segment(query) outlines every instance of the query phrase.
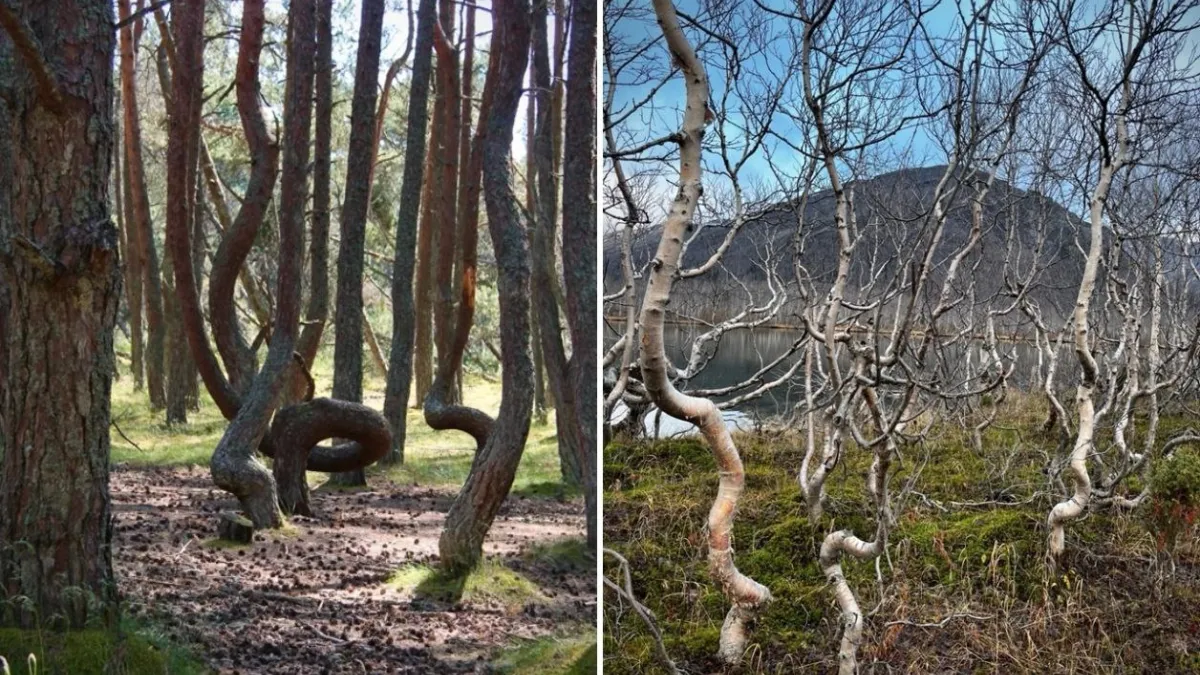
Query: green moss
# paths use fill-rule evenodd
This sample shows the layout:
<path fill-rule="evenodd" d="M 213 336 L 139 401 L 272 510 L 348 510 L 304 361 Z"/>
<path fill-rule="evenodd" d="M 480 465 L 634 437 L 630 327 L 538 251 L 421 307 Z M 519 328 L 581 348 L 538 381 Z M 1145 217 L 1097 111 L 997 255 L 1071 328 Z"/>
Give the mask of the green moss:
<path fill-rule="evenodd" d="M 202 541 L 201 543 L 204 547 L 216 550 L 229 550 L 248 549 L 252 547 L 252 544 L 238 542 L 217 538 L 210 538 Z"/>
<path fill-rule="evenodd" d="M 530 640 L 523 640 L 503 650 L 492 662 L 496 670 L 507 675 L 583 675 L 596 673 L 596 660 L 597 656 L 596 637 L 595 631 L 589 628 L 581 633 L 546 637 Z"/>
<path fill-rule="evenodd" d="M 561 538 L 551 542 L 537 544 L 529 549 L 524 555 L 526 559 L 540 566 L 548 567 L 554 570 L 564 572 L 571 571 L 590 570 L 594 572 L 595 566 L 595 559 L 594 552 L 588 545 L 584 538 L 577 537 Z"/>
<path fill-rule="evenodd" d="M 55 633 L 11 629 L 0 629 L 0 654 L 8 663 L 13 675 L 32 675 L 29 667 L 31 654 L 36 658 L 36 675 L 111 675 L 159 675 L 165 673 L 184 675 L 207 672 L 204 667 L 160 638 L 131 634 L 116 638 L 112 633 L 96 630 Z"/>
<path fill-rule="evenodd" d="M 497 561 L 487 560 L 466 575 L 450 574 L 440 569 L 421 564 L 411 564 L 400 568 L 393 573 L 387 582 L 389 586 L 411 595 L 415 601 L 455 604 L 459 603 L 479 605 L 498 606 L 512 612 L 518 611 L 530 603 L 544 603 L 548 600 L 535 583 Z"/>

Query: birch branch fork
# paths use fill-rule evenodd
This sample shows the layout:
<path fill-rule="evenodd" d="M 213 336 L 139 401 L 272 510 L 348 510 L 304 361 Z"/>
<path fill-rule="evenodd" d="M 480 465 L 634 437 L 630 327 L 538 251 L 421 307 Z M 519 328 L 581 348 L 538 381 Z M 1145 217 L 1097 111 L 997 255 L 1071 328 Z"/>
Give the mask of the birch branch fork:
<path fill-rule="evenodd" d="M 653 4 L 665 41 L 685 80 L 686 104 L 681 130 L 679 188 L 665 223 L 655 258 L 650 267 L 650 276 L 643 303 L 641 323 L 642 327 L 641 367 L 647 392 L 655 404 L 667 415 L 696 424 L 711 448 L 720 474 L 719 489 L 708 518 L 710 571 L 732 604 L 722 627 L 718 656 L 724 663 L 735 664 L 741 660 L 747 641 L 745 626 L 772 597 L 766 587 L 738 571 L 733 561 L 732 524 L 737 501 L 744 488 L 744 470 L 738 451 L 716 405 L 709 399 L 686 396 L 675 389 L 669 377 L 664 342 L 664 321 L 673 283 L 679 276 L 684 235 L 693 229 L 692 218 L 701 194 L 701 141 L 705 131 L 709 89 L 705 70 L 679 24 L 672 0 L 654 0 Z"/>

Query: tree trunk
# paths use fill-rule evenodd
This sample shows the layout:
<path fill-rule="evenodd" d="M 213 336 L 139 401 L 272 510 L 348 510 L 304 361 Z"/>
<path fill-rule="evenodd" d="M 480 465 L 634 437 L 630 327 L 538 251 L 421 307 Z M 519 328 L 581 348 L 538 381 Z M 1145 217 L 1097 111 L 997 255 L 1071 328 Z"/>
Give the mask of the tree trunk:
<path fill-rule="evenodd" d="M 535 282 L 531 287 L 531 303 L 532 353 L 534 368 L 534 415 L 538 424 L 546 424 L 547 403 L 545 367 L 541 336 L 539 296 L 543 294 L 543 289 Z M 535 91 L 530 91 L 526 111 L 526 126 L 525 199 L 526 207 L 531 214 L 537 211 L 536 186 L 535 140 L 536 136 L 534 131 L 537 127 L 537 96 Z M 531 228 L 531 250 L 533 247 L 532 236 L 533 228 Z M 531 253 L 536 258 L 536 252 Z"/>
<path fill-rule="evenodd" d="M 301 331 L 297 349 L 306 367 L 311 368 L 318 351 L 329 312 L 329 234 L 331 218 L 330 192 L 331 180 L 332 95 L 332 0 L 318 0 L 316 72 L 315 79 L 315 132 L 313 178 L 313 209 L 309 258 L 310 270 L 309 299 L 305 314 L 307 319 Z M 297 376 L 288 398 L 295 401 L 301 398 L 303 379 Z"/>
<path fill-rule="evenodd" d="M 432 428 L 438 430 L 454 429 L 466 432 L 475 439 L 477 451 L 485 445 L 495 422 L 484 412 L 461 404 L 458 389 L 462 363 L 474 317 L 477 263 L 478 209 L 486 128 L 482 123 L 477 130 L 466 164 L 461 167 L 461 190 L 458 196 L 459 202 L 456 239 L 461 248 L 459 289 L 460 295 L 457 311 L 452 313 L 453 319 L 444 316 L 442 322 L 448 334 L 439 339 L 439 355 L 435 379 L 424 404 L 425 421 Z M 481 120 L 489 116 L 495 87 L 489 80 L 485 84 L 481 105 Z M 447 61 L 453 63 L 449 45 L 439 34 L 435 34 L 435 46 Z M 441 260 L 438 276 L 451 266 L 447 260 Z M 452 88 L 457 88 L 457 77 L 446 85 Z"/>
<path fill-rule="evenodd" d="M 341 237 L 339 242 L 335 330 L 334 365 L 332 396 L 336 399 L 361 403 L 363 366 L 362 294 L 366 223 L 370 197 L 374 134 L 374 121 L 384 9 L 384 0 L 363 0 L 358 46 L 345 189 L 345 198 L 341 212 Z M 365 473 L 361 468 L 350 472 L 332 475 L 331 480 L 340 485 L 357 486 L 366 485 Z"/>
<path fill-rule="evenodd" d="M 488 80 L 495 85 L 491 114 L 480 118 L 487 127 L 483 149 L 483 177 L 490 232 L 497 261 L 503 381 L 500 413 L 484 447 L 476 455 L 470 474 L 446 517 L 446 524 L 438 542 L 441 562 L 446 569 L 457 572 L 473 568 L 481 559 L 483 542 L 499 508 L 508 494 L 527 438 L 532 408 L 532 361 L 530 355 L 530 318 L 529 296 L 530 270 L 525 221 L 512 185 L 511 148 L 522 79 L 529 58 L 529 3 L 525 0 L 498 0 L 493 7 L 493 30 Z"/>
<path fill-rule="evenodd" d="M 433 380 L 432 285 L 434 246 L 433 206 L 435 202 L 433 187 L 436 181 L 435 162 L 436 152 L 430 151 L 425 154 L 420 203 L 420 223 L 416 247 L 416 269 L 413 293 L 415 305 L 415 340 L 413 356 L 413 378 L 415 386 L 414 406 L 420 406 L 429 392 Z M 441 108 L 435 105 L 430 130 L 431 141 L 435 130 L 440 128 L 444 122 Z M 406 167 L 409 160 L 406 152 Z"/>
<path fill-rule="evenodd" d="M 457 213 L 460 137 L 462 132 L 460 79 L 458 55 L 453 46 L 454 32 L 454 8 L 452 0 L 441 0 L 439 25 L 435 27 L 435 47 L 437 62 L 437 81 L 435 105 L 441 112 L 441 123 L 436 126 L 435 180 L 433 186 L 436 238 L 434 265 L 434 297 L 433 302 L 434 336 L 438 365 L 435 376 L 441 371 L 440 363 L 448 358 L 455 332 L 454 317 L 453 272 L 457 249 Z M 458 403 L 455 387 L 444 387 L 437 394 L 452 403 Z"/>
<path fill-rule="evenodd" d="M 597 20 L 595 3 L 577 1 L 572 4 L 571 39 L 569 58 L 570 77 L 566 87 L 566 119 L 571 130 L 563 145 L 565 158 L 562 192 L 572 197 L 563 204 L 563 240 L 562 253 L 568 326 L 571 334 L 572 353 L 569 382 L 575 387 L 575 409 L 581 434 L 581 443 L 577 446 L 587 518 L 588 546 L 595 546 L 597 501 L 596 468 L 598 446 L 595 429 L 598 393 L 596 277 L 597 264 L 595 243 L 598 237 L 594 193 L 596 182 L 596 88 L 595 73 Z"/>
<path fill-rule="evenodd" d="M 275 448 L 274 474 L 278 487 L 280 503 L 285 513 L 312 516 L 306 476 L 306 470 L 334 472 L 358 470 L 382 458 L 391 447 L 391 436 L 385 419 L 376 411 L 365 405 L 328 398 L 322 398 L 283 408 L 276 414 L 271 426 L 271 446 Z M 329 446 L 316 446 L 319 442 L 331 437 L 352 438 L 356 440 Z"/>
<path fill-rule="evenodd" d="M 122 95 L 127 173 L 131 192 L 133 219 L 131 233 L 136 233 L 136 241 L 131 241 L 131 247 L 138 259 L 137 266 L 142 273 L 147 324 L 147 339 L 144 352 L 145 372 L 152 409 L 159 410 L 165 406 L 164 347 L 165 331 L 160 267 L 154 239 L 142 157 L 142 138 L 136 88 L 136 44 L 133 25 L 127 25 L 120 31 Z M 122 21 L 130 16 L 130 0 L 119 0 L 118 5 Z"/>
<path fill-rule="evenodd" d="M 547 24 L 547 5 L 543 3 L 534 8 L 533 31 L 533 79 L 536 107 L 535 124 L 529 126 L 529 132 L 533 138 L 530 170 L 527 180 L 533 185 L 531 211 L 535 216 L 532 223 L 530 241 L 534 295 L 533 299 L 542 356 L 555 405 L 561 473 L 564 483 L 579 487 L 583 479 L 579 461 L 580 447 L 583 442 L 579 419 L 576 414 L 575 389 L 572 385 L 555 294 L 551 289 L 558 285 L 555 257 L 557 210 L 557 183 L 554 174 L 552 115 L 550 90 L 551 84 Z"/>
<path fill-rule="evenodd" d="M 283 524 L 274 479 L 253 455 L 266 434 L 270 419 L 288 379 L 299 330 L 304 227 L 308 193 L 307 180 L 315 55 L 316 0 L 291 0 L 288 15 L 287 67 L 279 212 L 279 264 L 276 295 L 276 314 L 270 346 L 263 367 L 255 377 L 237 415 L 230 424 L 214 452 L 210 468 L 216 484 L 236 495 L 256 527 L 277 527 Z"/>
<path fill-rule="evenodd" d="M 212 265 L 208 298 L 210 319 L 215 343 L 228 373 L 228 382 L 222 376 L 204 336 L 203 321 L 197 307 L 194 315 L 195 325 L 188 328 L 194 355 L 206 385 L 228 420 L 237 413 L 237 406 L 228 405 L 244 394 L 255 371 L 255 358 L 240 331 L 234 297 L 236 284 L 245 267 L 245 262 L 265 219 L 276 181 L 279 161 L 279 144 L 269 136 L 260 105 L 259 63 L 264 25 L 261 2 L 243 3 L 242 33 L 239 47 L 235 93 L 238 110 L 251 155 L 250 175 L 241 207 L 217 248 Z M 251 288 L 254 283 L 247 273 L 243 278 L 243 284 Z"/>
<path fill-rule="evenodd" d="M 124 263 L 124 283 L 126 304 L 129 317 L 129 324 L 131 369 L 135 391 L 141 391 L 144 385 L 142 306 L 142 283 L 141 268 L 137 265 L 138 257 L 133 251 L 136 234 L 133 230 L 132 194 L 127 171 L 127 162 L 122 159 L 125 154 L 125 147 L 123 141 L 114 153 L 115 174 L 118 180 L 117 199 L 116 205 L 122 233 L 122 259 Z M 123 131 L 117 136 L 123 139 Z"/>
<path fill-rule="evenodd" d="M 392 446 L 386 461 L 402 464 L 406 432 L 406 418 L 414 371 L 413 357 L 416 321 L 414 290 L 414 270 L 416 259 L 417 232 L 425 155 L 428 99 L 432 60 L 433 26 L 435 19 L 435 0 L 420 0 L 417 15 L 417 29 L 406 133 L 405 164 L 396 223 L 396 237 L 391 294 L 393 305 L 393 324 L 384 412 L 392 433 Z"/>
<path fill-rule="evenodd" d="M 732 604 L 721 631 L 719 657 L 729 665 L 741 661 L 746 644 L 745 624 L 772 598 L 766 587 L 741 573 L 734 564 L 732 542 L 733 516 L 745 482 L 744 468 L 729 430 L 714 403 L 709 399 L 687 396 L 676 390 L 669 376 L 663 335 L 665 315 L 673 284 L 678 274 L 684 237 L 692 222 L 701 192 L 701 138 L 706 124 L 709 90 L 704 68 L 680 27 L 672 0 L 654 0 L 654 8 L 668 48 L 679 64 L 686 90 L 686 105 L 681 129 L 679 187 L 665 222 L 643 300 L 641 321 L 642 331 L 641 371 L 648 396 L 667 415 L 696 424 L 712 450 L 720 476 L 718 493 L 709 513 L 708 524 L 710 573 Z"/>
<path fill-rule="evenodd" d="M 0 63 L 6 63 L 6 101 L 0 110 L 0 240 L 0 572 L 6 598 L 27 598 L 0 615 L 0 623 L 33 629 L 47 623 L 54 628 L 116 625 L 117 615 L 111 556 L 112 523 L 109 492 L 110 396 L 115 363 L 113 337 L 121 285 L 117 231 L 110 217 L 108 188 L 114 142 L 113 97 L 114 18 L 107 0 L 45 0 L 0 4 Z"/>

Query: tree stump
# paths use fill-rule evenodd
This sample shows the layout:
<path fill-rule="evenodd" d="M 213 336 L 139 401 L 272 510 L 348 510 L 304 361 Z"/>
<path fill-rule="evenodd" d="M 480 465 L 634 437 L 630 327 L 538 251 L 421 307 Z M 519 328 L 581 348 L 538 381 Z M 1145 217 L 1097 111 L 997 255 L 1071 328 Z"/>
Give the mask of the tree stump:
<path fill-rule="evenodd" d="M 253 541 L 254 525 L 250 520 L 235 512 L 226 510 L 220 513 L 218 529 L 218 536 L 222 540 L 248 544 Z"/>

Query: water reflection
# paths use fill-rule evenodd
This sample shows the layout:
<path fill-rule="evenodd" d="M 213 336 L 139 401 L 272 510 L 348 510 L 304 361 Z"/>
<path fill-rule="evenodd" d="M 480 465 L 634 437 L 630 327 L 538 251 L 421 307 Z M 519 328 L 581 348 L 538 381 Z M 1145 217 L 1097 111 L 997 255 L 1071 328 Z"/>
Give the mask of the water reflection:
<path fill-rule="evenodd" d="M 749 378 L 790 350 L 803 334 L 796 329 L 760 329 L 751 331 L 736 331 L 724 335 L 714 350 L 709 346 L 707 366 L 691 380 L 676 383 L 682 389 L 713 389 L 732 386 Z M 751 428 L 758 420 L 786 415 L 804 401 L 804 381 L 802 368 L 785 382 L 757 398 L 737 404 L 734 409 L 725 411 L 727 420 L 741 428 Z M 936 368 L 942 382 L 977 389 L 979 382 L 968 385 L 962 382 L 967 371 L 978 372 L 981 360 L 982 342 L 977 341 L 955 345 L 933 355 L 928 368 Z M 997 346 L 1002 362 L 1014 365 L 1009 382 L 1011 387 L 1026 388 L 1035 380 L 1039 365 L 1038 352 L 1032 344 L 1003 342 Z M 668 355 L 677 367 L 683 367 L 697 337 L 705 332 L 706 327 L 693 325 L 667 325 L 664 332 Z M 658 434 L 665 436 L 694 431 L 694 426 L 661 415 Z M 1070 385 L 1074 376 L 1069 351 L 1065 347 L 1060 356 L 1059 385 Z M 762 380 L 771 381 L 783 375 L 802 354 L 801 350 L 766 372 Z M 611 346 L 618 337 L 609 330 L 605 336 L 606 346 Z M 656 414 L 647 417 L 647 431 L 653 433 Z M 715 397 L 717 401 L 729 400 L 733 396 Z"/>

